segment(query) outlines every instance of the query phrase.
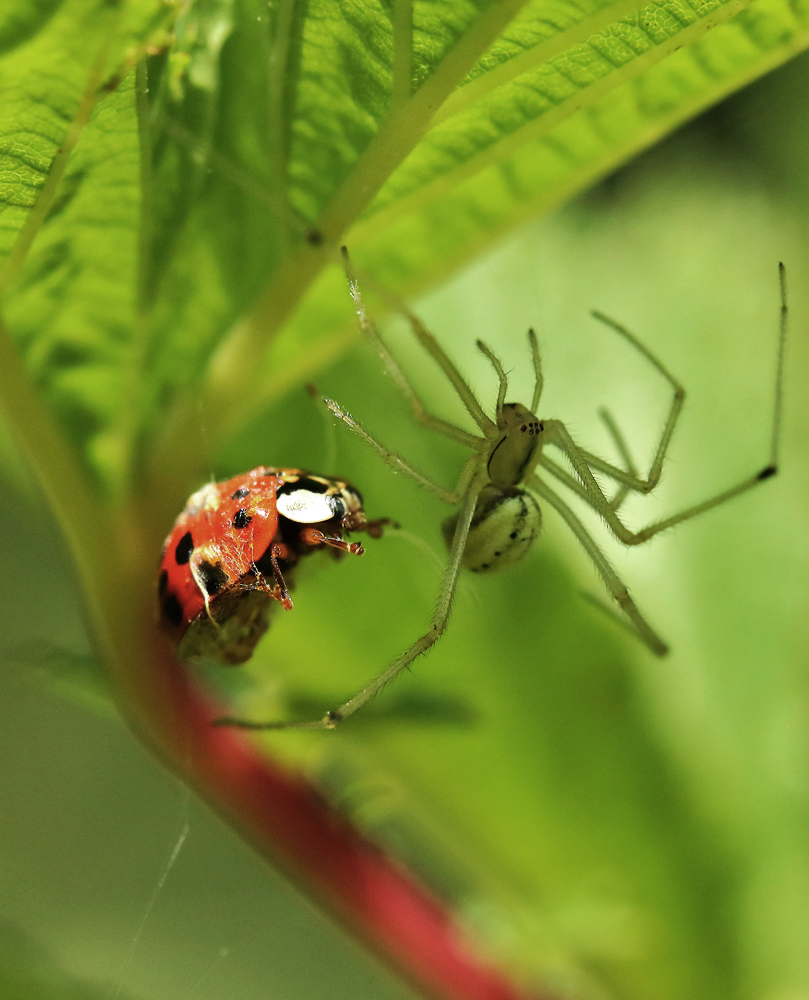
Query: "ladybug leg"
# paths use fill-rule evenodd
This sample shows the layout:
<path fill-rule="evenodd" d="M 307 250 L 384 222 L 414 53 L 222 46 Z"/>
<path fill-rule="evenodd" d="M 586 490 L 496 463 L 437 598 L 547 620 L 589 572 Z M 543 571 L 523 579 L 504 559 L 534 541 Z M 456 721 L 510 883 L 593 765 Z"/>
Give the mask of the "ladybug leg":
<path fill-rule="evenodd" d="M 346 533 L 357 532 L 365 532 L 371 537 L 381 539 L 385 525 L 395 529 L 399 529 L 400 525 L 395 521 L 389 518 L 381 518 L 367 521 L 364 512 L 358 512 L 350 513 L 343 517 L 341 527 Z"/>
<path fill-rule="evenodd" d="M 367 521 L 364 529 L 371 538 L 381 538 L 383 535 L 383 530 L 385 526 L 389 526 L 394 529 L 400 529 L 399 523 L 389 518 L 380 518 L 371 521 Z"/>
<path fill-rule="evenodd" d="M 338 550 L 357 555 L 363 555 L 365 550 L 360 543 L 349 543 L 344 540 L 338 535 L 328 535 L 319 529 L 311 527 L 306 527 L 301 530 L 299 534 L 300 540 L 305 544 L 312 546 L 323 544 L 330 546 Z"/>
<path fill-rule="evenodd" d="M 190 570 L 196 584 L 203 597 L 206 616 L 217 630 L 222 628 L 211 613 L 210 604 L 211 596 L 218 593 L 219 588 L 209 572 L 211 564 L 206 561 L 203 555 L 195 552 L 190 561 Z"/>
<path fill-rule="evenodd" d="M 275 587 L 270 588 L 265 585 L 262 589 L 266 589 L 275 599 L 279 601 L 286 610 L 292 609 L 293 602 L 289 594 L 277 560 L 284 557 L 288 551 L 283 544 L 273 542 L 270 548 L 269 553 Z M 257 576 L 259 587 L 264 583 L 264 577 L 254 562 L 253 569 Z"/>
<path fill-rule="evenodd" d="M 203 590 L 203 595 L 205 611 L 207 617 L 213 626 L 217 629 L 221 627 L 211 613 L 210 606 L 210 599 L 207 593 Z"/>

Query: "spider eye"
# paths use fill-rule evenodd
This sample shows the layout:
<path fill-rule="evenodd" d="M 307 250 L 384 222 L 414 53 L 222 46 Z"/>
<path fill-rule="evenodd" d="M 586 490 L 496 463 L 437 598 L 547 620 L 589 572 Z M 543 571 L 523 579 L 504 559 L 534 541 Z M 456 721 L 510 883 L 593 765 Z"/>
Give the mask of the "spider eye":
<path fill-rule="evenodd" d="M 463 566 L 475 572 L 490 572 L 509 568 L 521 560 L 529 550 L 539 534 L 542 521 L 540 508 L 531 494 L 521 489 L 503 490 L 489 485 L 481 492 L 470 527 L 463 556 Z M 457 514 L 446 520 L 442 527 L 446 544 L 450 545 L 457 523 Z"/>

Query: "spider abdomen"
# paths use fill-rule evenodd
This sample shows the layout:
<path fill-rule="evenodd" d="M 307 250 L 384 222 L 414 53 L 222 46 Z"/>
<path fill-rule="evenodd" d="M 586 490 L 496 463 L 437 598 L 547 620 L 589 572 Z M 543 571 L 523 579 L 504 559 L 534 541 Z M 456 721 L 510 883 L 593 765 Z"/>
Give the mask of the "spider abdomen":
<path fill-rule="evenodd" d="M 509 568 L 521 560 L 531 547 L 541 530 L 542 517 L 539 506 L 531 494 L 520 488 L 501 489 L 490 484 L 481 491 L 467 537 L 462 564 L 473 572 L 490 572 Z M 451 544 L 457 521 L 457 515 L 447 519 L 441 527 L 447 544 Z"/>

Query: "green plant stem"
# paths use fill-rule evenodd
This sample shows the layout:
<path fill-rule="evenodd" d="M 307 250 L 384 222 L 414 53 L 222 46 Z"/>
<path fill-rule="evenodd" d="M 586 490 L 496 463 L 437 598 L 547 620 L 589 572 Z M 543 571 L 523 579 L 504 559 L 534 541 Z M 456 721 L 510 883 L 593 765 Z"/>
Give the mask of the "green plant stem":
<path fill-rule="evenodd" d="M 393 0 L 392 19 L 394 59 L 391 107 L 394 112 L 406 104 L 412 95 L 412 72 L 413 68 L 412 51 L 413 32 L 412 15 L 412 0 Z"/>
<path fill-rule="evenodd" d="M 288 136 L 286 125 L 285 105 L 288 93 L 288 65 L 295 6 L 295 0 L 281 0 L 275 15 L 275 28 L 268 59 L 268 101 L 269 105 L 268 124 L 270 139 L 268 146 L 271 189 L 277 193 L 283 204 L 283 210 L 278 219 L 280 226 L 280 238 L 283 242 L 280 253 L 284 253 L 289 241 L 289 231 L 285 224 L 291 213 L 286 197 L 287 183 Z"/>
<path fill-rule="evenodd" d="M 104 556 L 116 551 L 116 542 L 108 512 L 96 499 L 71 446 L 47 411 L 12 341 L 4 322 L 0 319 L 0 371 L 4 372 L 0 384 L 0 409 L 16 441 L 28 459 L 61 527 L 76 565 L 86 598 L 90 621 L 102 655 L 109 657 L 113 646 L 107 626 L 109 612 L 117 592 L 113 578 L 115 561 Z"/>
<path fill-rule="evenodd" d="M 335 245 L 348 227 L 370 203 L 392 172 L 413 149 L 429 128 L 431 117 L 492 42 L 525 5 L 528 0 L 502 0 L 492 4 L 480 15 L 460 41 L 450 52 L 432 75 L 402 107 L 388 115 L 343 184 L 323 210 L 316 227 L 327 244 Z"/>
<path fill-rule="evenodd" d="M 120 440 L 121 461 L 114 487 L 120 497 L 130 488 L 133 472 L 133 456 L 136 445 L 141 415 L 140 405 L 146 359 L 149 348 L 152 295 L 152 271 L 151 267 L 154 231 L 154 186 L 152 166 L 153 128 L 149 105 L 147 64 L 144 57 L 136 65 L 135 105 L 137 117 L 140 159 L 140 213 L 136 309 L 133 327 L 132 359 L 127 374 L 125 389 L 128 403 L 120 408 L 116 433 Z"/>

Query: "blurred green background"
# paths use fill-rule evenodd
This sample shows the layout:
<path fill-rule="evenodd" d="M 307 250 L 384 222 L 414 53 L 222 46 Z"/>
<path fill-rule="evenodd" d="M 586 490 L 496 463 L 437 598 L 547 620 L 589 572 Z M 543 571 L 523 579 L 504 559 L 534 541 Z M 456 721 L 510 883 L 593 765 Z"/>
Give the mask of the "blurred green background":
<path fill-rule="evenodd" d="M 807 732 L 809 417 L 806 322 L 809 269 L 809 60 L 804 56 L 712 111 L 551 218 L 529 224 L 415 306 L 487 402 L 495 397 L 493 377 L 472 346 L 485 337 L 513 374 L 514 397 L 531 398 L 526 328 L 539 332 L 547 378 L 540 417 L 561 417 L 587 447 L 609 452 L 597 406 L 613 409 L 640 464 L 647 461 L 669 404 L 666 386 L 632 351 L 587 316 L 591 306 L 616 317 L 643 338 L 683 381 L 690 395 L 659 492 L 626 508 L 631 526 L 699 500 L 760 468 L 767 459 L 778 316 L 777 261 L 788 265 L 791 315 L 781 475 L 759 489 L 630 553 L 593 526 L 640 605 L 674 649 L 659 662 L 579 596 L 600 586 L 576 542 L 550 512 L 538 550 L 506 577 L 463 578 L 449 632 L 435 651 L 355 722 L 332 735 L 275 737 L 272 748 L 305 764 L 336 802 L 454 903 L 482 949 L 562 996 L 642 998 L 727 997 L 797 1000 L 809 999 L 809 844 Z M 12 662 L 1 675 L 0 994 L 11 997 L 401 997 L 405 991 L 155 765 L 116 719 L 68 697 L 47 671 L 38 679 Z M 365 559 L 312 563 L 301 571 L 294 614 L 280 615 L 249 668 L 219 676 L 241 713 L 257 718 L 312 698 L 321 709 L 349 693 L 420 633 L 431 610 L 442 566 L 441 504 L 392 472 L 339 426 L 331 437 L 311 399 L 299 387 L 210 461 L 218 476 L 268 462 L 342 473 L 361 487 L 369 514 L 400 520 L 405 532 L 369 544 Z M 26 473 L 5 446 L 0 517 L 4 569 L 0 599 L 9 646 L 27 660 L 46 644 L 86 655 L 79 601 L 64 548 Z M 359 343 L 316 381 L 382 439 L 448 484 L 461 468 L 463 450 L 416 427 L 373 353 Z M 395 352 L 437 413 L 457 418 L 460 408 L 398 320 L 384 326 Z M 42 973 L 41 986 L 13 985 L 23 937 Z M 188 833 L 165 883 L 161 875 L 186 823 Z"/>

